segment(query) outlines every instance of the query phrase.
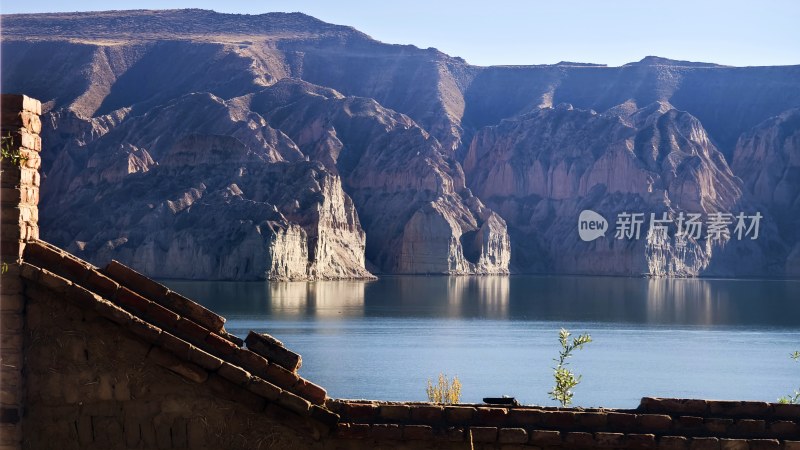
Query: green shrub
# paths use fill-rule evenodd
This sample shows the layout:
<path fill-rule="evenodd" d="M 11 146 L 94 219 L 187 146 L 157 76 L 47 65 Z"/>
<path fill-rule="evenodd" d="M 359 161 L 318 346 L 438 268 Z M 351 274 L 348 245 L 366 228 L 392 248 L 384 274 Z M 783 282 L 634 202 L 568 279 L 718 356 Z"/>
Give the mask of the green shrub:
<path fill-rule="evenodd" d="M 559 402 L 563 408 L 571 405 L 574 393 L 573 390 L 580 382 L 582 377 L 580 375 L 576 376 L 572 371 L 566 368 L 568 364 L 567 359 L 571 357 L 573 351 L 582 349 L 584 345 L 593 342 L 589 334 L 582 334 L 575 338 L 574 337 L 570 343 L 569 338 L 572 334 L 567 330 L 562 328 L 559 332 L 559 340 L 561 348 L 558 358 L 554 359 L 558 364 L 554 369 L 554 375 L 555 385 L 552 391 L 549 392 L 550 398 Z"/>
<path fill-rule="evenodd" d="M 800 404 L 800 390 L 796 390 L 794 393 L 780 398 L 778 400 L 779 403 L 786 404 Z M 794 361 L 800 360 L 800 352 L 796 351 L 789 355 Z"/>

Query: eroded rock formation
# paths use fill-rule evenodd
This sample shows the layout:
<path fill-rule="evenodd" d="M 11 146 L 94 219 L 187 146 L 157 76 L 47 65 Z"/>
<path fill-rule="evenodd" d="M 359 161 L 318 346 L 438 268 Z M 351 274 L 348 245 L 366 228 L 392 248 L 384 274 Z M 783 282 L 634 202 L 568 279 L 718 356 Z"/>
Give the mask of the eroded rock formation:
<path fill-rule="evenodd" d="M 328 24 L 301 14 L 227 15 L 197 9 L 3 16 L 2 81 L 5 90 L 23 92 L 44 100 L 42 236 L 95 261 L 118 257 L 151 275 L 197 278 L 315 278 L 369 276 L 367 272 L 485 274 L 521 271 L 661 276 L 795 274 L 800 251 L 795 236 L 792 163 L 796 150 L 797 121 L 782 113 L 800 106 L 800 66 L 740 68 L 651 57 L 619 67 L 563 62 L 556 65 L 477 67 L 433 49 L 380 43 L 350 27 Z M 634 210 L 649 214 L 765 212 L 762 237 L 758 242 L 710 243 L 702 239 L 679 245 L 671 240 L 597 240 L 587 244 L 577 240 L 576 216 L 584 207 L 609 215 Z"/>

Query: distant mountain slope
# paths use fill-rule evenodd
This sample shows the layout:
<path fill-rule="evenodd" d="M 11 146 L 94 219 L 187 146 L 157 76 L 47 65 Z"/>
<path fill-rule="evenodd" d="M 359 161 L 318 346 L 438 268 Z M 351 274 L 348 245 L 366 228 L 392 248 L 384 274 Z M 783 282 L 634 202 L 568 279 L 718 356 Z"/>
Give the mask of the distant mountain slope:
<path fill-rule="evenodd" d="M 651 263 L 660 259 L 644 246 L 633 246 L 603 266 L 592 270 L 552 258 L 559 249 L 585 254 L 576 238 L 576 206 L 611 200 L 568 189 L 569 198 L 553 198 L 555 191 L 535 191 L 547 209 L 528 198 L 527 186 L 544 186 L 548 175 L 534 171 L 508 178 L 500 165 L 506 154 L 522 162 L 513 169 L 520 171 L 533 161 L 573 164 L 569 151 L 600 161 L 629 144 L 631 171 L 606 172 L 628 186 L 624 197 L 613 200 L 613 211 L 636 207 L 730 211 L 743 205 L 766 210 L 782 207 L 752 193 L 751 175 L 769 170 L 780 158 L 748 160 L 743 154 L 754 153 L 739 140 L 761 124 L 800 105 L 800 66 L 740 68 L 651 57 L 619 67 L 574 63 L 539 66 L 477 67 L 433 49 L 381 43 L 350 27 L 330 24 L 302 14 L 233 15 L 201 10 L 168 10 L 8 15 L 2 17 L 2 85 L 5 92 L 23 92 L 44 101 L 44 170 L 48 178 L 43 193 L 43 234 L 63 245 L 81 246 L 91 259 L 119 257 L 156 276 L 162 270 L 139 256 L 150 243 L 132 238 L 141 214 L 103 206 L 104 199 L 123 199 L 130 183 L 174 186 L 161 177 L 183 179 L 185 186 L 157 190 L 140 206 L 165 205 L 160 225 L 159 251 L 170 252 L 167 241 L 176 238 L 182 215 L 202 210 L 231 216 L 230 222 L 191 222 L 204 233 L 223 232 L 248 214 L 262 231 L 260 207 L 282 214 L 268 219 L 286 229 L 303 229 L 307 263 L 280 271 L 266 262 L 277 257 L 275 244 L 265 244 L 254 271 L 216 270 L 211 262 L 202 270 L 170 276 L 234 278 L 363 276 L 367 271 L 414 273 L 504 273 L 511 270 L 625 274 L 660 273 Z M 777 230 L 770 244 L 699 248 L 691 270 L 665 272 L 680 275 L 773 273 L 800 238 Z M 251 179 L 237 181 L 217 165 L 238 165 L 243 173 L 273 173 L 273 166 L 317 172 L 301 187 L 295 179 L 263 186 Z M 103 234 L 69 213 L 85 207 L 92 204 L 111 217 Z M 328 228 L 332 245 L 363 247 L 363 256 L 334 251 L 320 260 L 315 232 Z M 665 181 L 677 177 L 683 183 L 680 191 L 700 193 L 704 201 L 650 202 L 654 182 L 673 200 L 684 195 Z M 699 151 L 708 156 L 688 175 L 670 175 L 671 171 L 686 171 L 674 158 Z M 208 188 L 178 212 L 167 206 L 200 183 Z M 203 254 L 221 256 L 226 251 L 195 235 L 193 245 Z M 735 267 L 726 262 L 737 251 L 752 252 L 751 265 Z M 552 135 L 559 122 L 572 122 L 579 135 Z M 552 213 L 553 200 L 573 205 L 548 218 L 531 215 Z M 176 154 L 190 178 L 174 178 Z M 230 152 L 230 158 L 208 163 L 216 152 Z M 698 132 L 705 141 L 697 148 L 689 134 Z M 237 198 L 263 204 L 242 209 Z M 75 223 L 55 225 L 62 212 Z M 554 108 L 564 102 L 574 106 L 567 112 Z M 293 194 L 302 211 L 289 208 Z M 320 209 L 331 208 L 332 217 L 316 214 Z M 661 156 L 648 160 L 645 147 Z M 743 163 L 729 167 L 735 153 Z M 304 189 L 318 197 L 309 204 Z M 665 125 L 656 129 L 645 118 Z"/>

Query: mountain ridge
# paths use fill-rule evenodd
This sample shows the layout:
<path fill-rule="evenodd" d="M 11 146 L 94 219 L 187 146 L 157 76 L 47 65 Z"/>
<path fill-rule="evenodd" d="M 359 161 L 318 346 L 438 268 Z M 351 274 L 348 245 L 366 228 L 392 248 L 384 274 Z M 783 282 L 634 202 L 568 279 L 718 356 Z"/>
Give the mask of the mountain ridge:
<path fill-rule="evenodd" d="M 571 269 L 587 274 L 678 276 L 787 274 L 800 251 L 800 237 L 782 232 L 790 225 L 763 193 L 785 191 L 786 183 L 774 186 L 751 180 L 796 151 L 794 141 L 775 140 L 763 157 L 747 158 L 755 145 L 742 136 L 777 136 L 768 121 L 800 106 L 800 66 L 734 67 L 650 57 L 618 67 L 573 62 L 530 66 L 474 66 L 434 49 L 378 42 L 351 27 L 329 24 L 302 14 L 229 15 L 200 10 L 140 11 L 77 14 L 3 16 L 2 44 L 2 88 L 24 92 L 43 100 L 43 236 L 96 262 L 115 256 L 153 276 L 293 279 L 368 276 L 367 267 L 382 273 L 502 274 L 510 272 L 562 273 Z M 609 214 L 639 207 L 666 214 L 733 212 L 761 208 L 768 213 L 761 242 L 693 241 L 688 249 L 669 242 L 578 242 L 574 225 L 581 208 L 593 206 Z M 136 198 L 129 212 L 119 206 L 132 185 L 152 192 L 146 201 Z M 278 166 L 299 176 L 260 181 L 258 174 L 279 174 Z M 216 233 L 231 234 L 232 256 L 217 244 Z M 96 211 L 101 226 L 69 211 Z M 179 266 L 188 254 L 204 262 L 195 268 Z M 155 263 L 162 259 L 176 266 L 167 273 Z M 214 220 L 197 220 L 199 210 L 215 216 Z M 72 217 L 58 230 L 59 217 Z M 781 130 L 797 123 L 784 120 Z M 252 253 L 249 244 L 266 250 Z"/>

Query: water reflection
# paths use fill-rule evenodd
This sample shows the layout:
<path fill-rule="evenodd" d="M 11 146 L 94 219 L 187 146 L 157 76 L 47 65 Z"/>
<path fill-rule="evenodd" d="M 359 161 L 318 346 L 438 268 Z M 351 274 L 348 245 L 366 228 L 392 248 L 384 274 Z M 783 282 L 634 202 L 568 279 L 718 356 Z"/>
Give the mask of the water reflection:
<path fill-rule="evenodd" d="M 340 318 L 379 317 L 519 320 L 536 321 L 629 323 L 657 325 L 729 326 L 800 326 L 800 280 L 731 280 L 663 279 L 557 276 L 461 277 L 391 276 L 374 281 L 329 281 L 270 283 L 248 282 L 206 282 L 166 281 L 171 287 L 228 316 L 336 319 Z"/>
<path fill-rule="evenodd" d="M 268 283 L 268 290 L 269 310 L 272 315 L 287 316 L 313 316 L 321 318 L 344 317 L 353 317 L 363 315 L 365 283 L 357 281 L 325 281 L 321 282 L 300 282 Z"/>

